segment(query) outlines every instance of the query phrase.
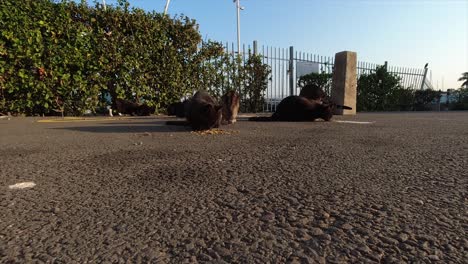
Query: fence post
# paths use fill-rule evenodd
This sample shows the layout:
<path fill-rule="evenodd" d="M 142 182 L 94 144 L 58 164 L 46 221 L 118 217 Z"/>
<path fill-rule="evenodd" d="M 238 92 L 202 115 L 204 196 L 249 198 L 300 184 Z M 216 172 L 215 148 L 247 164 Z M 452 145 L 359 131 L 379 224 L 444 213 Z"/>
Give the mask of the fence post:
<path fill-rule="evenodd" d="M 342 115 L 344 114 L 349 115 L 356 115 L 357 87 L 357 56 L 356 52 L 344 51 L 335 54 L 335 69 L 333 75 L 331 96 L 333 102 L 340 105 L 345 105 L 353 108 L 352 110 L 336 109 L 335 114 Z"/>
<path fill-rule="evenodd" d="M 294 50 L 293 46 L 290 46 L 289 66 L 289 79 L 290 95 L 294 95 L 294 85 L 295 81 L 294 74 Z"/>
<path fill-rule="evenodd" d="M 256 55 L 257 55 L 258 51 L 258 47 L 257 42 L 255 39 L 253 42 L 253 54 Z"/>
<path fill-rule="evenodd" d="M 427 65 L 428 67 L 428 64 L 426 64 L 424 69 L 424 73 L 420 89 L 423 90 L 424 88 L 425 81 L 427 76 L 428 69 Z"/>

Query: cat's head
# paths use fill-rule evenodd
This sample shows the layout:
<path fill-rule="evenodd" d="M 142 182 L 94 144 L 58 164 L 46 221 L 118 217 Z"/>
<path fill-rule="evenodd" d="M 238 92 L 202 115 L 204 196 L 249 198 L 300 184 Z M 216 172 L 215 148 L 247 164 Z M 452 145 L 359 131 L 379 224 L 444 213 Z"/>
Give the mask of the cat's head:
<path fill-rule="evenodd" d="M 306 84 L 301 90 L 299 95 L 308 99 L 311 100 L 321 101 L 328 97 L 326 93 L 325 93 L 321 87 L 316 84 Z"/>
<path fill-rule="evenodd" d="M 320 116 L 320 118 L 321 118 L 326 121 L 330 121 L 333 115 L 334 109 L 335 111 L 336 104 L 332 102 L 326 102 L 319 104 Z"/>
<path fill-rule="evenodd" d="M 201 107 L 200 105 L 200 110 L 199 115 L 196 116 L 194 120 L 192 120 L 192 125 L 193 129 L 198 130 L 207 130 L 213 128 L 218 128 L 221 122 L 222 116 L 222 105 L 208 103 L 204 103 Z"/>
<path fill-rule="evenodd" d="M 330 121 L 335 111 L 335 109 L 343 109 L 352 110 L 352 108 L 348 106 L 343 105 L 339 105 L 333 102 L 329 101 L 327 102 L 322 102 L 319 107 L 320 107 L 321 116 L 319 117 L 326 121 Z"/>

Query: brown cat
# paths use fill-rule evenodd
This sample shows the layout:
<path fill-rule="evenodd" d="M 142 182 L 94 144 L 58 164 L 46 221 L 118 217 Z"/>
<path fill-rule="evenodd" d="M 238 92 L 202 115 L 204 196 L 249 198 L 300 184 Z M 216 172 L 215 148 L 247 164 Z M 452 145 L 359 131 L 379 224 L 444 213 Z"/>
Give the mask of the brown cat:
<path fill-rule="evenodd" d="M 187 110 L 185 114 L 187 120 L 186 122 L 170 121 L 166 122 L 166 124 L 171 125 L 187 125 L 191 126 L 193 130 L 207 130 L 213 128 L 217 128 L 220 126 L 222 118 L 222 106 L 217 103 L 207 92 L 203 91 L 198 91 L 192 98 L 188 103 Z"/>
<path fill-rule="evenodd" d="M 305 97 L 299 96 L 290 96 L 283 99 L 278 106 L 276 110 L 271 117 L 255 117 L 249 118 L 249 121 L 293 121 L 297 122 L 302 121 L 314 121 L 319 118 L 328 121 L 332 118 L 333 114 L 335 108 L 351 109 L 350 107 L 338 105 L 328 102 L 323 102 L 314 100 L 310 100 Z"/>
<path fill-rule="evenodd" d="M 222 123 L 223 125 L 228 124 L 232 124 L 236 122 L 236 120 L 240 105 L 240 97 L 238 93 L 234 91 L 231 90 L 224 94 L 221 99 L 223 108 L 222 109 Z"/>

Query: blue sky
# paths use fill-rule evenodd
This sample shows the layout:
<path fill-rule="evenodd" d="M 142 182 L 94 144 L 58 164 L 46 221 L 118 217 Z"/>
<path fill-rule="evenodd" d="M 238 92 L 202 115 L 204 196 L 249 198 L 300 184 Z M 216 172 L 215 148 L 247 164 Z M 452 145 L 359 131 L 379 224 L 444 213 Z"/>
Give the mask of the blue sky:
<path fill-rule="evenodd" d="M 295 50 L 319 54 L 325 56 L 332 56 L 337 52 L 345 50 L 357 51 L 359 61 L 378 63 L 386 61 L 391 65 L 422 68 L 427 61 L 432 72 L 433 86 L 443 89 L 460 87 L 461 82 L 456 82 L 463 72 L 468 72 L 468 0 L 255 0 L 241 0 L 241 5 L 246 8 L 241 13 L 241 42 L 247 44 L 256 39 L 260 45 L 284 48 L 294 46 Z M 168 15 L 184 14 L 198 21 L 203 38 L 226 42 L 236 42 L 236 9 L 232 0 L 170 0 Z M 131 6 L 137 7 L 150 11 L 154 10 L 160 12 L 164 10 L 166 0 L 129 0 Z M 107 0 L 106 4 L 114 4 L 115 0 Z"/>

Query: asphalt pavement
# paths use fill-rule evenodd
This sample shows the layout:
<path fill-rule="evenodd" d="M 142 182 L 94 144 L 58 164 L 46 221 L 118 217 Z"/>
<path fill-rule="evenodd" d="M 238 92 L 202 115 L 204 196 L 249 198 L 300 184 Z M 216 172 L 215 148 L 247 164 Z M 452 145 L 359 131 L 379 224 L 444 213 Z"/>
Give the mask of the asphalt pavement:
<path fill-rule="evenodd" d="M 71 119 L 51 118 L 0 118 L 0 263 L 206 263 L 463 263 L 468 263 L 468 112 L 435 112 L 403 113 L 364 113 L 353 116 L 337 116 L 330 122 L 291 123 L 287 122 L 249 122 L 242 119 L 233 125 L 222 127 L 224 133 L 210 134 L 194 133 L 182 127 L 164 125 L 164 121 L 176 119 L 160 116 Z"/>

